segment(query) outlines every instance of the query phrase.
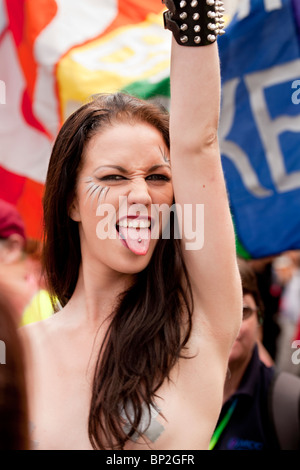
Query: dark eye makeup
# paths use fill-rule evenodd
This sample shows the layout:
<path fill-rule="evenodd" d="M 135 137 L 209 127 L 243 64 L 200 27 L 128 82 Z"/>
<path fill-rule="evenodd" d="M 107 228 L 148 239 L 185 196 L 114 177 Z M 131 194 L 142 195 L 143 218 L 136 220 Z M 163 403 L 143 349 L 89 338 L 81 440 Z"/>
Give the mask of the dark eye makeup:
<path fill-rule="evenodd" d="M 108 175 L 101 177 L 96 178 L 100 181 L 104 182 L 105 181 L 116 181 L 116 182 L 129 179 L 124 176 L 120 175 L 115 175 L 111 174 L 113 175 Z M 160 182 L 163 181 L 168 182 L 170 181 L 170 177 L 160 174 L 153 174 L 151 175 L 150 175 L 145 178 L 147 181 L 151 181 L 156 182 L 156 181 Z"/>

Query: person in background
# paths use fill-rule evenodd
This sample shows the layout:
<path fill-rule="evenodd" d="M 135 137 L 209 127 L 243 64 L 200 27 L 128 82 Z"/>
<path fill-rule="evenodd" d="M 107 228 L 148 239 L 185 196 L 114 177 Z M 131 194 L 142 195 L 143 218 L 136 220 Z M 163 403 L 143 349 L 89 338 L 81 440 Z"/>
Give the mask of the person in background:
<path fill-rule="evenodd" d="M 41 274 L 40 245 L 39 241 L 29 240 L 26 235 L 24 221 L 15 206 L 1 199 L 0 200 L 0 287 L 2 292 L 5 292 L 12 305 L 16 316 L 15 321 L 20 326 L 49 317 L 54 311 Z"/>
<path fill-rule="evenodd" d="M 280 327 L 277 320 L 278 310 L 282 291 L 282 287 L 273 268 L 274 256 L 260 259 L 252 259 L 248 261 L 255 273 L 259 291 L 264 307 L 264 321 L 262 327 L 260 330 L 260 335 L 262 344 L 274 363 L 276 358 L 278 338 L 280 334 Z"/>
<path fill-rule="evenodd" d="M 300 372 L 300 366 L 291 362 L 292 346 L 297 330 L 297 326 L 300 319 L 300 251 L 287 251 L 277 258 L 274 262 L 274 268 L 281 283 L 282 287 L 282 292 L 278 315 L 278 321 L 281 328 L 281 333 L 278 339 L 276 362 L 277 367 L 282 370 L 298 375 Z"/>
<path fill-rule="evenodd" d="M 294 335 L 294 340 L 292 341 L 299 341 L 300 343 L 300 320 L 299 320 L 296 330 L 295 337 Z"/>
<path fill-rule="evenodd" d="M 258 343 L 259 333 L 262 323 L 264 309 L 257 283 L 256 275 L 249 262 L 239 258 L 238 262 L 243 286 L 243 319 L 239 334 L 232 347 L 229 359 L 229 369 L 224 388 L 223 407 L 213 436 L 210 445 L 210 450 L 279 450 L 280 448 L 274 429 L 271 424 L 272 420 L 269 411 L 269 391 L 275 377 L 276 371 L 274 367 L 267 367 L 260 358 Z"/>
<path fill-rule="evenodd" d="M 15 321 L 17 316 L 12 314 L 14 308 L 6 297 L 6 293 L 0 291 L 0 450 L 26 450 L 30 449 L 29 438 L 28 405 L 25 374 L 24 351 L 19 337 L 17 331 L 17 326 Z"/>

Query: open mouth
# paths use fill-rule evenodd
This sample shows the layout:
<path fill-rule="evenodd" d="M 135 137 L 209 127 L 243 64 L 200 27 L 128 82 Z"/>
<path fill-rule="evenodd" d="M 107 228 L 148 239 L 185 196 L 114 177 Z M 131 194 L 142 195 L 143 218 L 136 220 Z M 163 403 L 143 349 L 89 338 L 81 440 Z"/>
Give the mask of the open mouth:
<path fill-rule="evenodd" d="M 151 238 L 151 230 L 153 223 L 152 219 L 149 217 L 139 217 L 127 216 L 118 221 L 116 225 L 116 229 L 123 244 L 125 246 L 132 252 L 137 255 L 146 255 L 149 249 Z"/>

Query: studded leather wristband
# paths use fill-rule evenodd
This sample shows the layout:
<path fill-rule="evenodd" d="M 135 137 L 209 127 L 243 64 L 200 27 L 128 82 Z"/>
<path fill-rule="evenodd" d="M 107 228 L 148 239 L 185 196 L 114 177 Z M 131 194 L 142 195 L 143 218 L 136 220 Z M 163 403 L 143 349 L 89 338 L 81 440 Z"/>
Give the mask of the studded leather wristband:
<path fill-rule="evenodd" d="M 190 46 L 203 46 L 211 44 L 216 41 L 217 36 L 226 33 L 223 29 L 224 22 L 223 15 L 224 9 L 222 0 L 161 0 L 167 6 L 168 10 L 164 12 L 164 27 L 172 32 L 175 39 L 179 45 Z"/>

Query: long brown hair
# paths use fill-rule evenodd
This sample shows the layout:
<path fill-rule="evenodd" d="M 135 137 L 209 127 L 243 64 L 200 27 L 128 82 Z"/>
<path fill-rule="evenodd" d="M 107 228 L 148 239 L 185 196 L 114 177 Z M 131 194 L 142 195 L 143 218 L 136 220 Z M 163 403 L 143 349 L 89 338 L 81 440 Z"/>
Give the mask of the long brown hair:
<path fill-rule="evenodd" d="M 91 443 L 95 449 L 123 449 L 126 443 L 139 429 L 145 405 L 149 409 L 155 406 L 156 393 L 181 355 L 190 335 L 192 323 L 192 297 L 191 288 L 181 250 L 180 241 L 171 236 L 171 240 L 159 239 L 148 267 L 137 275 L 134 285 L 120 296 L 118 306 L 112 314 L 112 319 L 101 348 L 96 366 L 92 391 L 88 430 Z M 76 111 L 64 124 L 56 140 L 51 157 L 47 176 L 44 199 L 45 236 L 44 245 L 44 263 L 51 293 L 57 298 L 62 306 L 66 305 L 75 289 L 81 260 L 78 226 L 68 215 L 68 209 L 73 199 L 78 175 L 82 166 L 82 157 L 87 141 L 104 127 L 116 122 L 146 122 L 159 130 L 168 148 L 170 147 L 169 136 L 169 117 L 167 112 L 155 105 L 122 93 L 110 95 L 99 95 Z M 125 427 L 122 411 L 126 413 L 130 406 L 131 412 Z M 173 218 L 170 222 L 172 234 L 176 222 Z"/>
<path fill-rule="evenodd" d="M 1 346 L 4 345 L 5 359 L 4 364 L 0 364 L 0 450 L 29 450 L 29 432 L 28 407 L 25 372 L 24 352 L 17 331 L 17 327 L 13 318 L 13 310 L 8 301 L 1 292 L 0 297 L 0 334 Z"/>

